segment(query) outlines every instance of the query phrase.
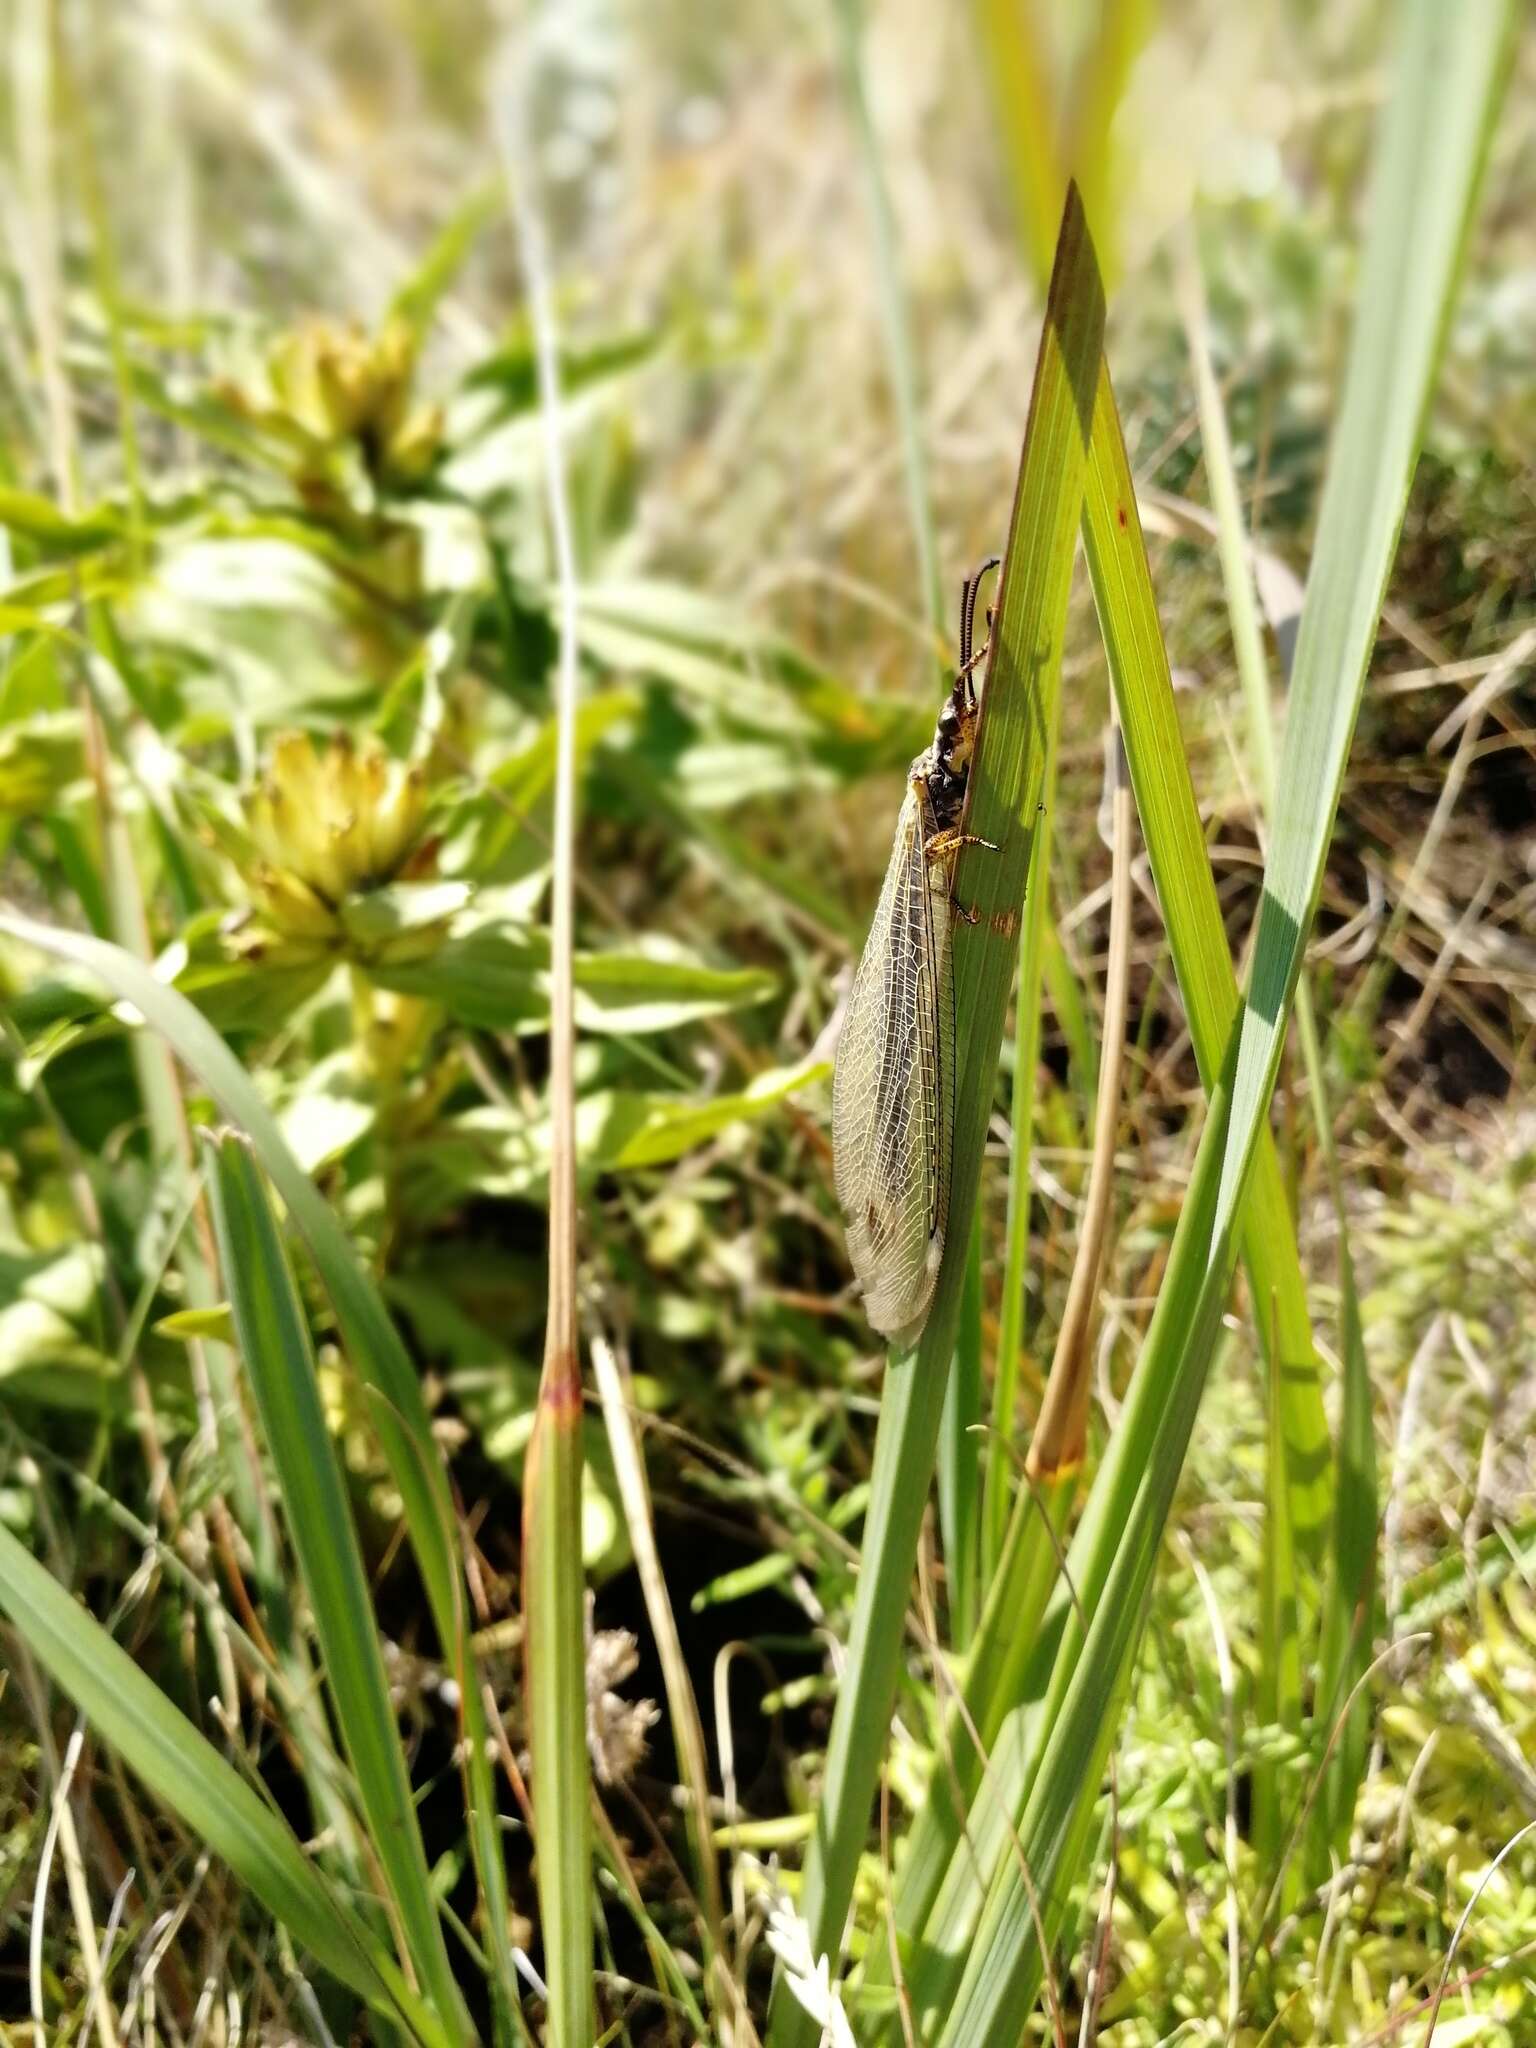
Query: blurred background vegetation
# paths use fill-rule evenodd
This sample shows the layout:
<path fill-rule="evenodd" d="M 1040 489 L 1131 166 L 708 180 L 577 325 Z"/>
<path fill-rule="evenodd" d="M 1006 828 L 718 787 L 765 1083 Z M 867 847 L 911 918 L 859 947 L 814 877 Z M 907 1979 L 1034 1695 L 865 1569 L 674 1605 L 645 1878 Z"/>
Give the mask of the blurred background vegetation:
<path fill-rule="evenodd" d="M 527 1743 L 520 1672 L 521 1491 L 545 1313 L 554 592 L 528 317 L 497 108 L 515 71 L 531 115 L 513 174 L 527 174 L 551 248 L 582 590 L 577 937 L 582 1310 L 643 1426 L 655 1542 L 702 1714 L 738 1972 L 760 2020 L 781 1863 L 792 1874 L 812 1809 L 838 1676 L 884 1362 L 852 1294 L 825 1138 L 830 1035 L 951 647 L 930 617 L 888 345 L 893 290 L 904 308 L 941 591 L 1002 542 L 1042 296 L 1022 261 L 987 16 L 884 0 L 857 22 L 831 4 L 508 6 L 8 0 L 0 347 L 0 859 L 7 908 L 154 959 L 234 1049 L 378 1283 L 418 1374 L 469 1540 L 472 1626 L 511 1752 Z M 1536 2041 L 1536 1844 L 1489 1865 L 1536 1809 L 1536 42 L 1518 46 L 1369 680 L 1311 956 L 1342 1210 L 1320 1153 L 1299 1061 L 1283 1070 L 1276 1122 L 1335 1417 L 1340 1221 L 1353 1251 L 1383 1507 L 1373 1705 L 1347 1856 L 1284 1900 L 1248 1837 L 1253 1759 L 1289 1750 L 1254 1707 L 1267 1411 L 1251 1318 L 1225 1335 L 1169 1529 L 1119 1744 L 1097 2039 L 1387 2042 L 1421 2037 L 1452 1931 L 1475 1894 L 1436 2044 Z M 303 1835 L 328 1843 L 308 1758 L 227 1632 L 266 1642 L 288 1542 L 259 1453 L 186 1133 L 218 1121 L 204 1089 L 97 982 L 0 936 L 0 1516 Z M 1302 581 L 1354 301 L 1364 177 L 1395 9 L 1045 4 L 1024 11 L 1061 120 L 1108 136 L 1086 181 L 1109 288 L 1109 356 L 1193 772 L 1234 949 L 1257 909 L 1264 833 L 1244 736 L 1191 349 L 1209 350 L 1279 653 Z M 0 2023 L 58 2039 L 346 2039 L 334 1987 L 315 1990 L 290 1935 L 89 1738 L 68 1801 L 73 1843 L 46 1855 L 73 1714 L 14 1632 L 0 1698 Z M 701 1979 L 671 1722 L 609 1438 L 595 1399 L 584 1418 L 589 1747 L 609 1830 L 597 2005 L 605 2039 L 700 2039 L 685 1993 Z M 1074 593 L 1065 675 L 1016 1434 L 1027 1443 L 1074 1265 L 1092 1132 L 1109 912 L 1100 831 L 1109 689 L 1085 578 Z M 1095 1347 L 1093 1445 L 1102 1442 L 1138 1348 L 1187 1179 L 1203 1098 L 1155 897 L 1138 868 L 1123 1109 Z M 457 1765 L 458 1699 L 403 1542 L 402 1504 L 330 1305 L 296 1260 L 321 1388 L 358 1521 L 436 1897 L 478 1926 Z M 924 1543 L 911 1667 L 889 1738 L 887 1830 L 899 1839 L 935 1742 L 931 1642 L 948 1640 L 942 1556 Z M 983 1180 L 981 1326 L 990 1359 L 1003 1303 L 1004 1173 Z M 540 1956 L 526 1833 L 505 1798 L 512 1942 Z M 1075 2038 L 1087 1935 L 1055 1960 Z M 860 1884 L 856 1949 L 885 1882 L 874 1848 Z"/>

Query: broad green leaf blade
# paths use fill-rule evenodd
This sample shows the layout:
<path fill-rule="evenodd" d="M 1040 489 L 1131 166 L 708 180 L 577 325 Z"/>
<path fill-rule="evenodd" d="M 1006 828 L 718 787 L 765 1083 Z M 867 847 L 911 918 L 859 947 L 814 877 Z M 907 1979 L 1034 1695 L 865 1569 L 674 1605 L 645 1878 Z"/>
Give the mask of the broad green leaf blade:
<path fill-rule="evenodd" d="M 636 1035 L 673 1030 L 708 1017 L 764 1001 L 778 989 L 778 977 L 763 969 L 709 967 L 673 943 L 655 940 L 627 948 L 579 953 L 574 962 L 578 1025 L 583 1031 Z M 421 960 L 379 963 L 371 977 L 383 987 L 438 1002 L 458 1020 L 481 1029 L 501 1031 L 546 1031 L 549 1018 L 549 946 L 546 932 L 489 921 L 446 941 Z"/>
<path fill-rule="evenodd" d="M 740 1091 L 698 1101 L 688 1096 L 635 1090 L 602 1090 L 581 1098 L 577 1106 L 578 1160 L 582 1176 L 651 1169 L 680 1158 L 734 1125 L 767 1117 L 784 1099 L 830 1077 L 829 1062 L 809 1059 L 797 1067 L 760 1072 Z M 488 1104 L 446 1122 L 438 1134 L 413 1149 L 407 1162 L 411 1200 L 418 1218 L 474 1195 L 504 1199 L 538 1200 L 547 1186 L 550 1166 L 550 1126 L 546 1117 L 532 1124 L 522 1112 Z"/>
<path fill-rule="evenodd" d="M 1073 1877 L 1069 1855 L 1098 1787 L 1164 1526 L 1199 1403 L 1235 1256 L 1235 1224 L 1274 1084 L 1288 1012 L 1323 871 L 1351 733 L 1410 477 L 1417 439 L 1514 20 L 1506 0 L 1480 0 L 1454 12 L 1417 0 L 1403 11 L 1403 46 L 1378 148 L 1362 300 L 1323 501 L 1313 572 L 1303 613 L 1277 791 L 1275 828 L 1249 988 L 1215 1094 L 1157 1309 L 1122 1417 L 1068 1558 L 1073 1595 L 1059 1594 L 1047 1616 L 1041 1656 L 1059 1641 L 1022 1781 L 1028 1787 L 1014 1843 L 997 1856 L 991 1894 L 950 1991 L 937 1990 L 944 2048 L 979 2048 L 1008 2034 L 1037 1994 L 1043 1967 L 1034 1900 L 1063 1901 Z M 1043 1935 L 1051 1940 L 1065 1907 L 1045 1907 Z"/>
<path fill-rule="evenodd" d="M 455 1986 L 438 1916 L 383 1660 L 361 1549 L 321 1403 L 310 1339 L 278 1233 L 249 1148 L 238 1136 L 209 1139 L 214 1220 L 221 1262 L 240 1345 L 274 1467 L 314 1621 L 325 1673 L 369 1828 L 419 1979 L 445 2021 L 467 2036 L 470 2025 Z"/>
<path fill-rule="evenodd" d="M 903 1622 L 959 1314 L 964 1273 L 1048 748 L 1059 705 L 1060 661 L 1103 316 L 1103 297 L 1091 241 L 1075 189 L 1068 196 L 1042 338 L 992 634 L 967 826 L 1001 850 L 965 847 L 956 866 L 955 895 L 975 913 L 955 937 L 955 1012 L 967 1020 L 957 1056 L 951 1209 L 945 1257 L 928 1322 L 916 1351 L 893 1354 L 887 1372 L 847 1663 L 831 1731 L 822 1799 L 802 1881 L 800 1906 L 816 1954 L 838 1955 L 899 1675 Z M 809 2042 L 815 2027 L 779 1984 L 769 2035 L 774 2044 Z"/>
<path fill-rule="evenodd" d="M 0 1607 L 56 1682 L 137 1775 L 214 1851 L 315 1960 L 380 2014 L 405 2025 L 429 2048 L 451 2048 L 461 2037 L 412 1991 L 394 1962 L 325 1883 L 286 1824 L 186 1718 L 104 1629 L 68 1594 L 6 1528 L 0 1525 Z"/>
<path fill-rule="evenodd" d="M 124 949 L 82 934 L 61 931 L 0 910 L 0 930 L 87 971 L 141 1013 L 206 1087 L 227 1117 L 250 1137 L 262 1166 L 304 1236 L 336 1312 L 347 1354 L 371 1392 L 370 1410 L 397 1489 L 438 1634 L 459 1681 L 469 1784 L 470 1832 L 490 1927 L 504 1928 L 509 1905 L 480 1682 L 471 1662 L 453 1533 L 456 1525 L 441 1459 L 416 1372 L 387 1311 L 340 1224 L 314 1184 L 299 1168 L 271 1113 L 231 1050 L 191 1004 Z M 507 2012 L 518 2000 L 507 1945 L 492 1940 L 489 1954 Z"/>
<path fill-rule="evenodd" d="M 72 517 L 47 498 L 12 486 L 0 486 L 0 528 L 32 544 L 44 560 L 66 560 L 97 551 L 125 539 L 129 523 L 121 512 L 109 507 L 100 507 Z"/>

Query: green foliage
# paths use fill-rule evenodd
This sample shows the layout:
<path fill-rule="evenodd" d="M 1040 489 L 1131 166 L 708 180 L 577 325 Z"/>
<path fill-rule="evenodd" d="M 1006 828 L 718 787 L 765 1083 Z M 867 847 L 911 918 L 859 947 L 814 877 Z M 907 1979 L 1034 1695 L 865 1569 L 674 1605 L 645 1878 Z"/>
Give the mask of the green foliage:
<path fill-rule="evenodd" d="M 1493 120 L 1510 11 L 1495 0 L 1312 20 L 992 5 L 916 19 L 852 3 L 819 20 L 646 18 L 539 31 L 532 150 L 561 322 L 565 461 L 579 567 L 576 1141 L 581 1332 L 605 1363 L 603 1403 L 566 1396 L 535 1428 L 549 1261 L 554 593 L 535 353 L 468 77 L 502 80 L 480 10 L 345 5 L 318 43 L 259 5 L 218 38 L 189 18 L 175 60 L 46 8 L 18 12 L 0 454 L 0 1960 L 49 2036 L 195 2039 L 219 2026 L 317 2040 L 809 2041 L 850 2014 L 858 2041 L 1358 2042 L 1422 2036 L 1444 1970 L 1436 2040 L 1520 2044 L 1531 2031 L 1536 1525 L 1528 1465 L 1534 1236 L 1528 735 L 1529 108 Z M 956 867 L 960 1066 L 950 1256 L 916 1356 L 877 1360 L 845 1265 L 823 1128 L 836 1012 L 947 654 L 941 590 L 999 545 L 1036 331 L 1026 280 L 1049 261 L 1071 168 L 1111 284 L 1109 326 L 1076 201 L 1044 335 L 986 681 L 967 847 Z M 1126 1052 L 1083 1454 L 1042 1473 L 1029 1442 L 1082 1241 L 1106 982 L 1098 767 L 1112 698 L 1140 815 Z M 1188 212 L 1209 295 L 1204 358 L 1167 313 L 1166 251 Z M 1274 796 L 1262 767 L 1266 669 L 1290 677 Z M 84 1716 L 70 1802 L 56 1797 L 74 1713 Z M 1480 218 L 1465 294 L 1449 316 L 1466 221 Z M 1370 229 L 1355 218 L 1378 132 Z"/>

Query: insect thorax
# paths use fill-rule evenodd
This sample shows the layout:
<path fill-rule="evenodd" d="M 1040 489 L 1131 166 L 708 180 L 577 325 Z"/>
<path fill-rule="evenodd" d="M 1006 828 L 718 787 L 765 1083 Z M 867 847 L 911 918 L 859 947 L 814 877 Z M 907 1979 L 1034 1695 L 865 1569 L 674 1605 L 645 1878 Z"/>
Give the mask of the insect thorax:
<path fill-rule="evenodd" d="M 969 780 L 977 715 L 974 705 L 968 701 L 963 682 L 958 684 L 941 711 L 932 744 L 912 765 L 912 779 L 924 784 L 935 829 L 941 831 L 957 829 L 961 822 Z"/>

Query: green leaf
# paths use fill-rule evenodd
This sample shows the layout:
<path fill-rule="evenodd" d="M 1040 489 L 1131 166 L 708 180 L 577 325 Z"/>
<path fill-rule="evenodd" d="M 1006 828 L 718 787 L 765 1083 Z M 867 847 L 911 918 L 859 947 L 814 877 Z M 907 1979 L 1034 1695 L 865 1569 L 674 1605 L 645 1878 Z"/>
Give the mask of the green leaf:
<path fill-rule="evenodd" d="M 672 1030 L 706 1017 L 764 1001 L 778 989 L 777 977 L 764 970 L 707 968 L 674 942 L 655 936 L 635 941 L 630 949 L 577 954 L 575 965 L 578 1027 L 587 1032 L 638 1035 Z M 549 1019 L 549 943 L 546 931 L 488 922 L 444 943 L 436 953 L 416 963 L 379 962 L 370 972 L 381 987 L 438 1001 L 457 1019 L 476 1028 L 496 1031 L 545 1030 Z"/>
<path fill-rule="evenodd" d="M 1316 1452 L 1324 1424 L 1315 1358 L 1300 1376 L 1288 1361 L 1302 1345 L 1305 1310 L 1299 1263 L 1287 1260 L 1272 1292 L 1263 1285 L 1262 1267 L 1254 1286 L 1254 1303 L 1267 1365 L 1267 1410 L 1264 1538 L 1260 1578 L 1259 1668 L 1254 1705 L 1262 1722 L 1299 1735 L 1302 1719 L 1301 1631 L 1304 1606 L 1312 1605 L 1298 1569 L 1298 1546 L 1315 1564 L 1321 1535 L 1318 1498 L 1327 1463 Z M 1204 459 L 1212 503 L 1234 654 L 1247 708 L 1249 765 L 1266 818 L 1274 804 L 1273 710 L 1249 546 L 1221 395 L 1207 345 L 1204 295 L 1197 257 L 1192 251 L 1184 274 L 1185 322 L 1194 366 Z M 1283 1851 L 1282 1766 L 1267 1758 L 1255 1765 L 1252 1784 L 1252 1842 L 1260 1861 L 1271 1865 Z M 1245 1245 L 1253 1245 L 1256 1202 L 1282 1221 L 1272 1191 L 1260 1188 L 1260 1164 L 1257 1160 L 1248 1198 Z M 1323 1132 L 1332 1126 L 1317 1067 L 1311 1081 L 1316 1121 Z"/>
<path fill-rule="evenodd" d="M 433 932 L 469 901 L 472 891 L 468 882 L 438 880 L 414 882 L 398 882 L 345 897 L 338 910 L 349 938 L 361 948 L 390 947 L 409 953 L 407 942 Z"/>
<path fill-rule="evenodd" d="M 470 1831 L 489 1926 L 504 1927 L 509 1909 L 493 1779 L 486 1756 L 487 1728 L 478 1677 L 471 1663 L 452 1500 L 417 1373 L 375 1288 L 331 1208 L 294 1160 L 270 1110 L 229 1048 L 190 1004 L 138 960 L 118 946 L 0 912 L 0 930 L 83 968 L 142 1014 L 212 1094 L 226 1116 L 249 1135 L 266 1172 L 306 1241 L 332 1302 L 348 1356 L 369 1391 L 369 1411 L 395 1483 L 439 1638 L 459 1682 L 470 1797 Z M 509 2013 L 518 1998 L 509 1954 L 503 1942 L 491 1941 L 490 1956 L 503 2006 Z"/>
<path fill-rule="evenodd" d="M 430 2048 L 452 2048 L 459 2037 L 413 1992 L 395 1964 L 315 1870 L 292 1831 L 116 1643 L 0 1524 L 0 1607 L 53 1678 L 89 1719 L 97 1733 L 232 1871 L 320 1965 L 388 2020 L 401 2022 Z"/>
<path fill-rule="evenodd" d="M 595 661 L 618 672 L 659 679 L 733 725 L 756 728 L 785 743 L 796 737 L 836 754 L 841 748 L 857 756 L 872 740 L 889 737 L 892 706 L 860 697 L 736 609 L 688 589 L 654 580 L 635 579 L 588 586 L 582 592 L 580 626 L 584 651 Z M 910 707 L 900 707 L 902 765 L 911 758 Z"/>
<path fill-rule="evenodd" d="M 556 754 L 556 727 L 552 718 L 541 725 L 532 740 L 497 766 L 481 787 L 455 807 L 443 824 L 441 864 L 446 873 L 466 875 L 479 882 L 508 882 L 542 870 L 548 862 L 547 824 L 540 830 L 529 829 L 536 819 L 543 820 L 552 794 Z M 634 692 L 607 688 L 585 696 L 576 718 L 577 772 L 584 771 L 593 753 L 613 731 L 636 714 L 641 700 Z"/>
<path fill-rule="evenodd" d="M 334 970 L 334 959 L 328 958 L 287 966 L 268 959 L 206 960 L 194 957 L 175 972 L 174 985 L 189 998 L 213 1027 L 222 1032 L 255 1031 L 265 1036 L 272 1033 L 293 1011 L 319 991 Z"/>
<path fill-rule="evenodd" d="M 117 512 L 103 506 L 76 516 L 68 515 L 47 498 L 12 487 L 0 486 L 0 526 L 35 545 L 49 560 L 70 560 L 98 551 L 122 540 L 128 531 L 124 518 Z"/>
<path fill-rule="evenodd" d="M 83 1338 L 67 1320 L 44 1302 L 25 1296 L 0 1308 L 0 1381 L 7 1400 L 33 1400 L 51 1407 L 98 1412 L 115 1403 L 119 1366 L 113 1358 Z"/>
<path fill-rule="evenodd" d="M 981 1424 L 983 1332 L 982 1241 L 978 1223 L 973 1229 L 958 1327 L 954 1365 L 948 1379 L 938 1453 L 938 1498 L 950 1617 L 949 1642 L 957 1654 L 967 1651 L 975 1628 L 980 1599 L 980 1447 L 977 1428 Z"/>
<path fill-rule="evenodd" d="M 118 1403 L 121 1364 L 88 1338 L 97 1326 L 105 1261 L 98 1246 L 79 1242 L 62 1250 L 37 1253 L 0 1246 L 0 1381 L 7 1401 L 36 1401 L 44 1406 L 97 1413 Z"/>
<path fill-rule="evenodd" d="M 812 1059 L 790 1068 L 768 1070 L 754 1077 L 744 1090 L 696 1103 L 670 1096 L 620 1093 L 585 1098 L 578 1106 L 578 1146 L 583 1165 L 589 1170 L 624 1170 L 668 1164 L 738 1123 L 758 1119 L 803 1088 L 831 1078 L 828 1063 Z"/>
<path fill-rule="evenodd" d="M 181 1310 L 159 1319 L 153 1326 L 156 1334 L 178 1342 L 189 1343 L 210 1340 L 230 1345 L 235 1342 L 235 1325 L 230 1305 L 226 1302 L 210 1308 Z"/>
<path fill-rule="evenodd" d="M 421 260 L 396 289 L 387 305 L 386 320 L 399 321 L 410 329 L 418 344 L 424 340 L 440 303 L 455 282 L 480 234 L 501 214 L 502 198 L 498 182 L 488 181 L 461 201 L 435 236 Z"/>
<path fill-rule="evenodd" d="M 1324 1082 L 1321 1043 L 1306 983 L 1301 983 L 1297 1015 L 1321 1152 L 1327 1165 L 1337 1233 L 1339 1341 L 1343 1383 L 1330 1565 L 1322 1606 L 1314 1724 L 1322 1749 L 1321 1774 L 1308 1824 L 1305 1877 L 1310 1885 L 1326 1883 L 1334 1858 L 1346 1856 L 1357 1796 L 1366 1772 L 1372 1703 L 1363 1682 L 1375 1652 L 1378 1485 L 1371 1388 L 1342 1176 Z M 1291 1904 L 1293 1886 L 1276 1886 L 1273 1898 L 1278 1908 Z"/>
<path fill-rule="evenodd" d="M 577 1102 L 577 1153 L 582 1176 L 651 1168 L 667 1164 L 735 1126 L 764 1117 L 791 1095 L 830 1077 L 829 1063 L 811 1060 L 791 1068 L 769 1070 L 756 1076 L 745 1089 L 701 1101 L 685 1096 L 626 1090 L 600 1090 Z M 473 1194 L 482 1198 L 533 1199 L 544 1189 L 550 1166 L 550 1133 L 546 1118 L 529 1119 L 517 1111 L 489 1104 L 455 1118 L 408 1154 L 414 1201 L 426 1212 Z"/>
<path fill-rule="evenodd" d="M 366 1570 L 338 1462 L 326 1425 L 309 1334 L 268 1202 L 247 1143 L 232 1135 L 207 1139 L 215 1228 L 240 1349 L 255 1398 L 314 1621 L 327 1681 L 371 1836 L 416 1971 L 444 2024 L 468 2039 L 471 2027 L 455 1986 L 432 1890 L 380 1645 Z"/>
<path fill-rule="evenodd" d="M 315 1173 L 342 1157 L 372 1129 L 376 1112 L 375 1091 L 359 1072 L 354 1049 L 347 1045 L 305 1070 L 279 1112 L 279 1126 L 297 1162 L 305 1173 Z"/>
<path fill-rule="evenodd" d="M 691 957 L 683 946 L 656 935 L 634 941 L 636 950 L 580 953 L 575 964 L 577 1025 L 582 1031 L 639 1034 L 671 1030 L 709 1016 L 761 1003 L 778 991 L 778 977 L 763 969 L 711 969 Z"/>
<path fill-rule="evenodd" d="M 562 350 L 560 358 L 560 384 L 564 396 L 569 400 L 619 382 L 654 358 L 663 338 L 659 330 L 646 329 L 609 338 L 584 348 Z M 538 405 L 537 364 L 531 335 L 523 332 L 505 347 L 482 359 L 470 370 L 464 381 L 466 390 L 494 393 L 502 402 L 495 418 L 536 413 Z"/>
<path fill-rule="evenodd" d="M 1213 1090 L 1239 1006 L 1238 988 L 1183 740 L 1118 412 L 1106 369 L 1100 378 L 1086 504 L 1087 552 L 1137 806 L 1201 1078 L 1209 1094 Z M 1329 1509 L 1328 1437 L 1306 1291 L 1278 1155 L 1267 1130 L 1260 1136 L 1241 1237 L 1260 1345 L 1277 1356 L 1294 1522 L 1303 1545 L 1314 1555 L 1320 1551 Z"/>
<path fill-rule="evenodd" d="M 1005 1255 L 982 1513 L 982 1586 L 990 1588 L 1006 1549 L 1011 1491 L 1015 1475 L 1014 1450 L 1019 1375 L 1023 1352 L 1026 1269 L 1030 1251 L 1031 1168 L 1042 1021 L 1041 987 L 1049 977 L 1058 1021 L 1071 1041 L 1070 1015 L 1058 989 L 1065 983 L 1080 1006 L 1075 979 L 1066 967 L 1050 913 L 1050 856 L 1057 782 L 1056 735 L 1049 735 L 1042 820 L 1033 857 L 1019 943 L 1018 988 L 1015 1005 Z M 1052 977 L 1052 955 L 1061 960 L 1061 971 Z M 963 1746 L 969 1741 L 963 1730 L 956 1739 Z"/>
<path fill-rule="evenodd" d="M 85 767 L 80 721 L 74 713 L 38 713 L 0 731 L 0 815 L 27 816 L 46 812 L 69 785 L 84 775 Z"/>

